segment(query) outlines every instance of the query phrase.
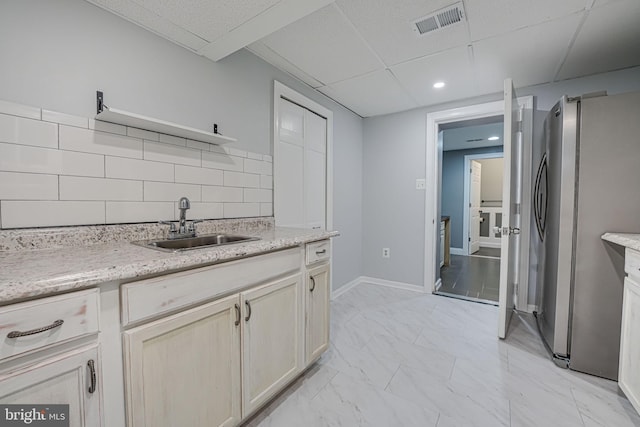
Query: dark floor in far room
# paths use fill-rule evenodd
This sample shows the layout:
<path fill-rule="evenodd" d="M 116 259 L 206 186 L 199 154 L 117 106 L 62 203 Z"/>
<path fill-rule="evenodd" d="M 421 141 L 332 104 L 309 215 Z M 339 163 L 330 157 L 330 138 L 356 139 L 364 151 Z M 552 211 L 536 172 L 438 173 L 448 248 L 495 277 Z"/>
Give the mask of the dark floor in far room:
<path fill-rule="evenodd" d="M 499 288 L 500 266 L 500 259 L 474 256 L 467 256 L 451 255 L 451 265 L 441 268 L 441 274 L 442 284 L 437 293 L 441 293 L 494 302 L 498 302 Z"/>
<path fill-rule="evenodd" d="M 472 254 L 472 256 L 486 256 L 491 257 L 500 258 L 501 254 L 501 249 L 499 248 L 495 248 L 481 247 L 478 251 Z"/>

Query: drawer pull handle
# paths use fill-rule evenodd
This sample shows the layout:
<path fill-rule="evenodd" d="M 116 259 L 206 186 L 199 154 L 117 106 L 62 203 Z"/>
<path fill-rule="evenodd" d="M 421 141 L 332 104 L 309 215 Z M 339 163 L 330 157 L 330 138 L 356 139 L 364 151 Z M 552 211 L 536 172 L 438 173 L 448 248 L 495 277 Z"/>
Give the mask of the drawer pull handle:
<path fill-rule="evenodd" d="M 316 284 L 315 280 L 313 276 L 310 276 L 310 280 L 312 284 L 312 287 L 310 288 L 310 292 L 313 292 L 315 288 Z"/>
<path fill-rule="evenodd" d="M 316 255 L 321 255 L 326 253 L 326 249 L 324 249 L 319 251 L 317 250 L 315 251 Z"/>
<path fill-rule="evenodd" d="M 237 304 L 235 304 L 236 316 L 235 326 L 238 326 L 240 323 L 241 314 L 240 311 L 240 306 Z"/>
<path fill-rule="evenodd" d="M 247 315 L 244 320 L 248 322 L 251 316 L 252 311 L 251 310 L 251 306 L 249 300 L 247 300 L 246 299 L 245 304 L 247 308 Z"/>
<path fill-rule="evenodd" d="M 43 327 L 22 332 L 20 331 L 13 331 L 8 333 L 7 338 L 17 338 L 32 335 L 38 334 L 61 326 L 65 322 L 62 320 L 56 320 L 51 324 L 47 326 Z"/>
<path fill-rule="evenodd" d="M 90 373 L 90 385 L 88 389 L 88 392 L 92 394 L 96 391 L 96 381 L 97 383 L 96 376 L 95 363 L 93 359 L 90 359 L 87 363 Z"/>

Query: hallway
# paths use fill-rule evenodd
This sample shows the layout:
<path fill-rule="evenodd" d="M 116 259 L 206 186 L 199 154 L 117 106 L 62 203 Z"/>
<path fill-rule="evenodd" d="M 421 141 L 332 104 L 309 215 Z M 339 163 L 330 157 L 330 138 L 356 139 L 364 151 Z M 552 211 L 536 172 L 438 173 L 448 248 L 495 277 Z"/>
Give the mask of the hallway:
<path fill-rule="evenodd" d="M 484 256 L 469 256 L 451 255 L 451 264 L 441 269 L 441 276 L 442 284 L 437 293 L 476 299 L 482 300 L 486 302 L 497 304 L 499 292 L 500 264 L 500 259 Z M 487 255 L 495 255 L 496 248 L 491 252 L 487 252 Z"/>

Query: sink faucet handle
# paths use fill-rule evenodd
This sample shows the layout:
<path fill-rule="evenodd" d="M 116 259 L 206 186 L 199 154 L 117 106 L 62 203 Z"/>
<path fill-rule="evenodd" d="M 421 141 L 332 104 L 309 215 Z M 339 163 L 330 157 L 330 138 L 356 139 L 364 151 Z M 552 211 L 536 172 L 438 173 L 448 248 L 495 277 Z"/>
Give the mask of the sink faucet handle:
<path fill-rule="evenodd" d="M 194 235 L 196 231 L 196 227 L 195 225 L 204 221 L 204 219 L 198 219 L 196 220 L 191 220 L 189 224 L 189 232 L 194 233 Z"/>
<path fill-rule="evenodd" d="M 171 226 L 170 227 L 170 232 L 175 232 L 177 231 L 175 222 L 169 221 L 159 221 L 159 224 L 163 224 Z"/>

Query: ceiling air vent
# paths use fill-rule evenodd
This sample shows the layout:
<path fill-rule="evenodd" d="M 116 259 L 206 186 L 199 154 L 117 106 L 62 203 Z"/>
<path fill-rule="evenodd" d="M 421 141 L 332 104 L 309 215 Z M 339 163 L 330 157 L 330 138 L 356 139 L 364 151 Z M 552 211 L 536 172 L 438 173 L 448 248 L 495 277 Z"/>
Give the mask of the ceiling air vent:
<path fill-rule="evenodd" d="M 463 22 L 465 16 L 462 2 L 459 2 L 439 10 L 438 10 L 427 16 L 421 18 L 413 22 L 414 29 L 420 36 L 443 28 L 452 26 Z"/>

